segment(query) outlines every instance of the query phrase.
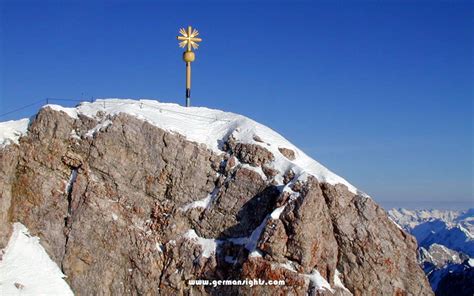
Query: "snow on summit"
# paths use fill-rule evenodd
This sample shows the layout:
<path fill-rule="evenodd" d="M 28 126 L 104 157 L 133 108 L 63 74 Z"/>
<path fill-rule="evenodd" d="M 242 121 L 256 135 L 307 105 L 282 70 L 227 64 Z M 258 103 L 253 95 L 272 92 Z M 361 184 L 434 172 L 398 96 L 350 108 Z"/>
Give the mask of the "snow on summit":
<path fill-rule="evenodd" d="M 283 174 L 290 169 L 301 179 L 305 179 L 308 175 L 312 175 L 320 181 L 332 184 L 345 184 L 351 192 L 363 194 L 347 181 L 329 170 L 308 156 L 275 131 L 244 116 L 228 112 L 202 107 L 183 107 L 179 105 L 170 103 L 163 103 L 153 100 L 107 99 L 100 99 L 93 102 L 84 102 L 75 107 L 69 108 L 51 104 L 43 107 L 65 112 L 69 116 L 73 118 L 83 115 L 101 120 L 97 114 L 101 112 L 112 116 L 120 113 L 124 113 L 135 116 L 164 130 L 185 136 L 188 140 L 203 144 L 214 152 L 222 153 L 221 144 L 231 135 L 239 142 L 259 145 L 269 150 L 276 157 L 271 166 L 281 173 L 275 177 L 278 182 L 282 184 Z M 278 148 L 286 148 L 295 151 L 295 159 L 291 160 L 287 158 L 280 152 Z M 91 136 L 105 126 L 112 123 L 108 121 L 101 123 L 86 135 Z"/>
<path fill-rule="evenodd" d="M 179 105 L 170 103 L 161 103 L 155 100 L 106 99 L 101 99 L 94 102 L 84 102 L 74 108 L 67 108 L 57 105 L 45 105 L 57 111 L 63 111 L 73 118 L 77 118 L 79 114 L 95 118 L 98 111 L 111 115 L 122 113 L 133 115 L 154 125 L 165 130 L 183 135 L 189 140 L 203 144 L 217 153 L 221 153 L 221 143 L 231 135 L 240 142 L 260 145 L 272 152 L 275 157 L 273 167 L 282 173 L 278 177 L 282 179 L 282 175 L 290 168 L 301 178 L 305 178 L 308 174 L 314 176 L 319 180 L 333 185 L 338 183 L 346 185 L 352 193 L 361 193 L 356 188 L 344 179 L 332 172 L 308 156 L 275 131 L 244 116 L 233 113 L 202 107 L 183 107 Z M 290 160 L 283 156 L 277 148 L 288 148 L 295 152 L 296 160 Z M 260 141 L 255 140 L 257 136 Z"/>

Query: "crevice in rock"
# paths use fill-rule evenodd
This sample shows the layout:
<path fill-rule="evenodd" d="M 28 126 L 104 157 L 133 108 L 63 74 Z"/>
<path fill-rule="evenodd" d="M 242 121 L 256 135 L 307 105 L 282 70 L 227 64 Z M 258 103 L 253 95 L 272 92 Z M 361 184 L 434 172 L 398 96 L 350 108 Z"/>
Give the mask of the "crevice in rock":
<path fill-rule="evenodd" d="M 87 163 L 89 160 L 92 152 L 93 142 L 88 146 L 87 154 L 85 158 L 84 162 L 83 162 L 77 166 L 70 166 L 71 170 L 70 178 L 68 184 L 66 188 L 67 196 L 67 201 L 68 205 L 67 214 L 64 224 L 64 233 L 65 237 L 64 248 L 64 252 L 61 259 L 61 263 L 60 267 L 63 274 L 66 274 L 64 270 L 64 263 L 70 238 L 70 234 L 72 227 L 74 211 L 73 206 L 73 196 L 72 196 L 75 184 L 79 173 L 79 169 L 83 166 L 83 163 Z M 84 192 L 88 192 L 87 191 L 89 187 L 89 183 L 87 182 Z M 79 206 L 79 203 L 76 207 L 76 211 Z"/>
<path fill-rule="evenodd" d="M 61 261 L 61 269 L 64 273 L 63 267 L 63 263 L 66 252 L 67 245 L 68 245 L 70 229 L 71 229 L 72 206 L 72 194 L 74 187 L 74 185 L 77 179 L 78 173 L 78 168 L 72 168 L 71 174 L 66 188 L 67 198 L 67 203 L 68 205 L 67 210 L 67 214 L 64 220 L 65 234 L 65 239 L 64 252 L 63 257 Z"/>
<path fill-rule="evenodd" d="M 337 257 L 335 266 L 337 270 L 341 257 L 341 246 L 342 242 L 340 241 L 342 235 L 340 230 L 335 221 L 337 217 L 335 217 L 331 208 L 330 198 L 328 194 L 327 193 L 327 187 L 328 185 L 324 183 L 319 183 L 319 186 L 326 204 L 326 206 L 329 212 L 329 214 L 331 221 L 333 233 L 337 246 Z M 341 274 L 343 278 L 339 278 L 345 287 L 347 287 L 347 283 L 346 283 L 344 274 Z M 327 269 L 327 274 L 334 278 L 336 271 L 331 272 Z M 352 293 L 354 293 L 354 291 L 347 289 Z M 352 203 L 354 197 L 352 197 L 351 202 Z"/>
<path fill-rule="evenodd" d="M 160 277 L 158 283 L 158 287 L 161 288 L 161 284 L 163 283 L 166 272 L 165 272 L 169 267 L 172 262 L 172 257 L 167 255 L 166 253 L 163 253 L 164 257 L 163 263 L 163 267 L 160 273 Z M 169 251 L 165 249 L 165 252 L 167 252 Z"/>
<path fill-rule="evenodd" d="M 77 168 L 73 168 L 71 172 L 70 178 L 66 189 L 67 195 L 68 207 L 68 211 L 67 213 L 69 217 L 71 215 L 72 193 L 74 184 L 76 181 L 78 173 L 78 169 Z"/>

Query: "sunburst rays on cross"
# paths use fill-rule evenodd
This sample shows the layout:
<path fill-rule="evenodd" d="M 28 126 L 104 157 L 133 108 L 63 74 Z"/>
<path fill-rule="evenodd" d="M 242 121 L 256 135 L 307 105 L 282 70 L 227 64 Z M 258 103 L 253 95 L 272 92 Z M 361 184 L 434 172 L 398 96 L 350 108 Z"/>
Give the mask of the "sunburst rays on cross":
<path fill-rule="evenodd" d="M 177 36 L 177 38 L 180 42 L 179 41 L 179 46 L 187 49 L 183 53 L 183 59 L 186 64 L 186 106 L 189 107 L 190 105 L 191 81 L 191 64 L 195 59 L 195 53 L 192 49 L 197 49 L 199 46 L 198 42 L 202 42 L 202 38 L 197 37 L 200 33 L 195 29 L 188 25 L 187 30 L 182 27 L 179 31 L 180 35 Z"/>
<path fill-rule="evenodd" d="M 183 48 L 187 47 L 187 50 L 190 51 L 193 49 L 197 49 L 199 46 L 198 42 L 202 42 L 202 39 L 197 37 L 200 33 L 195 29 L 193 29 L 190 25 L 186 31 L 183 27 L 178 32 L 182 35 L 177 37 L 177 39 L 181 41 L 178 45 Z"/>

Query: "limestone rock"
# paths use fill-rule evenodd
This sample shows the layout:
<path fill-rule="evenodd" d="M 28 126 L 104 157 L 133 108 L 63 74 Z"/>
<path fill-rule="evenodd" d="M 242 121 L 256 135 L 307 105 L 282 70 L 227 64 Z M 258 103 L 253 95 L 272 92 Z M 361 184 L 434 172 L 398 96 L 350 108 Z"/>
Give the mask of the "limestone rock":
<path fill-rule="evenodd" d="M 287 148 L 281 147 L 278 148 L 278 149 L 284 156 L 290 160 L 294 160 L 296 159 L 295 152 L 292 150 Z"/>
<path fill-rule="evenodd" d="M 51 108 L 43 108 L 32 122 L 27 135 L 21 138 L 19 145 L 9 145 L 0 149 L 0 246 L 4 247 L 10 234 L 11 222 L 20 222 L 27 226 L 32 234 L 41 238 L 41 244 L 66 275 L 72 290 L 78 295 L 220 295 L 432 295 L 429 285 L 416 260 L 416 244 L 413 238 L 398 228 L 372 199 L 352 192 L 344 185 L 319 182 L 317 178 L 310 176 L 305 180 L 297 180 L 297 175 L 291 170 L 280 172 L 270 165 L 276 156 L 262 144 L 242 143 L 230 137 L 225 140 L 224 150 L 218 153 L 175 133 L 170 132 L 127 114 L 103 114 L 94 118 L 83 116 L 72 117 Z M 286 281 L 284 286 L 215 286 L 189 285 L 189 279 L 220 280 L 257 279 Z M 314 280 L 314 275 L 320 276 L 331 288 L 319 287 Z M 293 150 L 280 150 L 289 160 L 295 157 Z M 278 183 L 275 178 L 280 174 L 285 183 Z M 96 129 L 106 119 L 111 123 Z"/>

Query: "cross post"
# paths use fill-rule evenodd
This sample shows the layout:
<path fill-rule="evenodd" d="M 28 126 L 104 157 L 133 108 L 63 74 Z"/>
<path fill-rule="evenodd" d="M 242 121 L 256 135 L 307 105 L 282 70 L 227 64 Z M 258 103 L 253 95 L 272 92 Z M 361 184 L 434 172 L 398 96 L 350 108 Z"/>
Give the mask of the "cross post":
<path fill-rule="evenodd" d="M 183 54 L 183 59 L 186 64 L 186 107 L 190 106 L 191 77 L 191 64 L 195 59 L 195 53 L 191 50 L 197 49 L 199 45 L 198 42 L 202 42 L 202 39 L 197 37 L 200 33 L 195 29 L 188 25 L 187 31 L 182 27 L 179 32 L 182 36 L 177 36 L 177 40 L 182 41 L 178 43 L 180 47 L 185 48 L 186 46 L 186 50 Z"/>

